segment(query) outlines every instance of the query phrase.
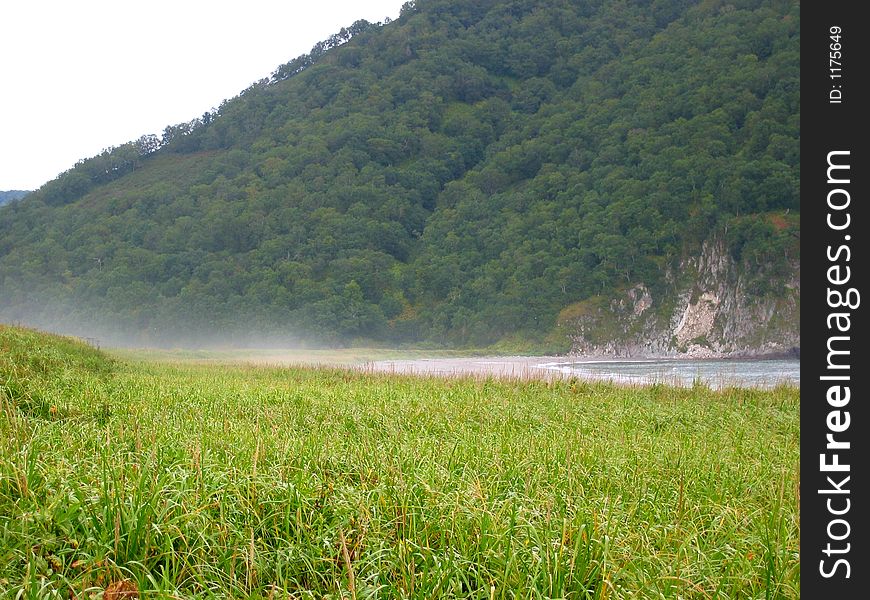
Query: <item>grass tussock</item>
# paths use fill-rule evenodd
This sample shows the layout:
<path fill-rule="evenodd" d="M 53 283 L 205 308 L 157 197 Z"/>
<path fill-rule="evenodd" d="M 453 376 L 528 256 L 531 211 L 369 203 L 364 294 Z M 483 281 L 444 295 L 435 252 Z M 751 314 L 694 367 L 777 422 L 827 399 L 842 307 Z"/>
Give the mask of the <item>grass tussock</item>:
<path fill-rule="evenodd" d="M 799 598 L 799 391 L 652 387 L 622 388 L 600 383 L 429 379 L 321 368 L 291 369 L 117 361 L 75 342 L 3 326 L 0 335 L 0 593 L 12 597 L 130 597 L 134 594 L 185 597 L 395 598 Z M 27 407 L 37 399 L 49 407 L 49 415 Z"/>

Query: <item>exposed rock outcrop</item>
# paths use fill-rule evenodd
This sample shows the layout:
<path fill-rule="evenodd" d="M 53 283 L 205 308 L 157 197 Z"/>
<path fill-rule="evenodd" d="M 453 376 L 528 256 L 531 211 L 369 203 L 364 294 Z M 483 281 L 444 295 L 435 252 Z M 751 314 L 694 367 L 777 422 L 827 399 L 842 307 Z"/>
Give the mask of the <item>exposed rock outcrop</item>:
<path fill-rule="evenodd" d="M 677 268 L 665 274 L 666 285 L 656 295 L 644 282 L 634 285 L 618 298 L 587 300 L 559 323 L 572 340 L 572 354 L 627 357 L 662 356 L 721 357 L 783 355 L 800 354 L 800 266 L 798 261 L 787 261 L 787 274 L 766 265 L 738 264 L 728 252 L 723 240 L 715 239 L 704 244 L 699 255 L 681 261 Z"/>

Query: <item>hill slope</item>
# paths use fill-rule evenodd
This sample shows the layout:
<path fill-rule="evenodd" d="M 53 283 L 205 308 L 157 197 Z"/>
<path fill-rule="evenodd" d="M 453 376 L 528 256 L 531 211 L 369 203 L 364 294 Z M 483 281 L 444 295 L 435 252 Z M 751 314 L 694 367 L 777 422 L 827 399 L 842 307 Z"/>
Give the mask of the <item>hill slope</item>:
<path fill-rule="evenodd" d="M 399 19 L 383 26 L 359 22 L 289 63 L 212 113 L 81 162 L 23 203 L 0 210 L 0 317 L 75 332 L 101 325 L 101 336 L 122 331 L 154 343 L 185 335 L 190 342 L 241 335 L 330 340 L 359 337 L 479 345 L 507 339 L 568 339 L 556 322 L 579 303 L 620 298 L 641 283 L 665 315 L 681 292 L 671 275 L 710 243 L 721 243 L 745 281 L 750 303 L 781 293 L 799 263 L 799 7 L 791 2 L 567 2 L 422 0 L 405 6 Z"/>

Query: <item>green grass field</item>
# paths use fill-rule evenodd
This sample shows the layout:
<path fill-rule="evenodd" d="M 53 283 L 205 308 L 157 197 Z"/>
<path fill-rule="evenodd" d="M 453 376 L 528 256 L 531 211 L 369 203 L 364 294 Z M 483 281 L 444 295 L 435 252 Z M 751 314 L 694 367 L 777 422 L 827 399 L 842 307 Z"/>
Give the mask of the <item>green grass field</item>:
<path fill-rule="evenodd" d="M 71 340 L 0 325 L 0 592 L 4 597 L 121 598 L 135 590 L 143 597 L 346 598 L 798 598 L 800 594 L 799 537 L 799 390 L 625 388 L 599 383 L 416 378 L 324 368 L 276 368 L 138 360 L 130 355 L 112 357 Z"/>

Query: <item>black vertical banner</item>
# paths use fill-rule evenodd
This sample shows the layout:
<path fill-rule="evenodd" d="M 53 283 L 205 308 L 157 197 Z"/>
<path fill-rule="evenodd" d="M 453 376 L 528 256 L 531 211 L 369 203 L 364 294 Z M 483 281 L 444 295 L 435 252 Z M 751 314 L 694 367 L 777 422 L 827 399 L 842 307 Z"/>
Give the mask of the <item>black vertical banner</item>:
<path fill-rule="evenodd" d="M 865 312 L 870 298 L 863 283 L 870 268 L 867 250 L 870 222 L 867 209 L 866 182 L 870 175 L 864 126 L 868 109 L 866 40 L 869 34 L 866 20 L 859 15 L 860 2 L 806 2 L 802 8 L 801 47 L 801 95 L 802 125 L 801 146 L 802 268 L 801 449 L 801 585 L 804 598 L 866 598 L 870 587 L 869 535 L 866 516 L 870 506 L 868 463 L 868 386 L 870 363 L 861 348 L 868 343 Z"/>

